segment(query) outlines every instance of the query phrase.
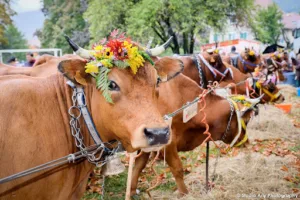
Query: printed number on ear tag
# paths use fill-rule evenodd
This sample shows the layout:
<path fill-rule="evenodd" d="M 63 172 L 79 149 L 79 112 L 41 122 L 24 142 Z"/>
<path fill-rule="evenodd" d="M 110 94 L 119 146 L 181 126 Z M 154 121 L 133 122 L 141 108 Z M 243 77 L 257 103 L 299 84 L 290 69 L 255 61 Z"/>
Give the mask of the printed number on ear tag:
<path fill-rule="evenodd" d="M 193 103 L 193 104 L 189 106 L 183 110 L 183 122 L 185 123 L 187 122 L 192 118 L 198 113 L 198 103 Z"/>

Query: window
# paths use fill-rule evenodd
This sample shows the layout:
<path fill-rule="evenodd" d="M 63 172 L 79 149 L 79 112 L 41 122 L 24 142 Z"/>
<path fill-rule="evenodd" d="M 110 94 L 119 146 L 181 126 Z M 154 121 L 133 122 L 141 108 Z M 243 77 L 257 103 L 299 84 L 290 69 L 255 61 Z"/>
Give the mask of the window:
<path fill-rule="evenodd" d="M 240 35 L 240 39 L 247 39 L 247 33 L 245 32 L 241 32 Z"/>
<path fill-rule="evenodd" d="M 294 38 L 297 39 L 295 38 L 300 38 L 300 29 L 296 29 L 294 33 Z"/>
<path fill-rule="evenodd" d="M 218 34 L 214 34 L 214 42 L 218 42 Z"/>

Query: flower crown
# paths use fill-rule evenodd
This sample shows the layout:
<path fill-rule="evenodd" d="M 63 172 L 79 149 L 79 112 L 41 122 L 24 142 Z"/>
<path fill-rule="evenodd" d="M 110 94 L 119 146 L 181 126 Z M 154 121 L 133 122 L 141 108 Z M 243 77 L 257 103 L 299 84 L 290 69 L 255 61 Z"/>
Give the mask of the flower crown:
<path fill-rule="evenodd" d="M 130 39 L 125 37 L 124 33 L 119 34 L 119 30 L 113 30 L 108 38 L 109 39 L 104 38 L 98 43 L 93 46 L 92 56 L 88 63 L 86 64 L 85 68 L 85 72 L 91 74 L 96 80 L 96 87 L 101 90 L 104 97 L 109 103 L 113 103 L 111 96 L 109 92 L 109 86 L 108 73 L 110 72 L 111 68 L 116 67 L 122 69 L 130 68 L 133 74 L 136 74 L 139 68 L 143 66 L 145 61 L 149 61 L 153 66 L 154 64 L 150 56 L 146 52 L 141 50 L 136 46 L 134 46 Z"/>

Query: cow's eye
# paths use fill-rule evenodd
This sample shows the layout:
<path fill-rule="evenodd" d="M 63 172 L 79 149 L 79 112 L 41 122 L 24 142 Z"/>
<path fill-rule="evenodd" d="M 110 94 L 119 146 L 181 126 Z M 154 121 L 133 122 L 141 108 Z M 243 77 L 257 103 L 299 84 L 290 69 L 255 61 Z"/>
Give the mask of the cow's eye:
<path fill-rule="evenodd" d="M 120 89 L 119 87 L 114 81 L 110 81 L 109 86 L 109 90 L 114 91 L 120 91 Z"/>
<path fill-rule="evenodd" d="M 162 81 L 160 77 L 157 78 L 156 86 L 158 87 L 160 85 L 158 84 L 162 82 Z"/>

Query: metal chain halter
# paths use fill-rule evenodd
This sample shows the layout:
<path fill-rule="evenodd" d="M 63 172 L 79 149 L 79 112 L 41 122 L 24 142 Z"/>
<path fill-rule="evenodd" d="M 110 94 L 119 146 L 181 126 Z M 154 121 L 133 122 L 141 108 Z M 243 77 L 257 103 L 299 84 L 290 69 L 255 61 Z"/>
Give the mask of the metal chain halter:
<path fill-rule="evenodd" d="M 204 80 L 202 79 L 204 79 L 203 75 L 203 71 L 202 70 L 200 61 L 198 56 L 195 54 L 194 56 L 196 60 L 197 63 L 196 64 L 199 74 L 198 72 L 200 80 L 200 87 L 203 88 L 204 88 Z"/>
<path fill-rule="evenodd" d="M 70 122 L 71 133 L 75 140 L 75 143 L 76 147 L 80 149 L 82 155 L 87 158 L 88 161 L 93 164 L 99 167 L 103 165 L 109 160 L 108 157 L 112 155 L 118 151 L 120 146 L 119 144 L 116 149 L 115 147 L 113 150 L 108 149 L 105 145 L 101 140 L 96 149 L 95 149 L 91 151 L 87 151 L 84 143 L 84 139 L 81 133 L 81 129 L 79 120 L 82 115 L 82 108 L 87 106 L 86 105 L 85 98 L 85 94 L 82 88 L 74 87 L 72 87 L 73 89 L 72 99 L 73 105 L 70 107 L 68 112 L 70 116 L 71 117 Z M 83 105 L 80 105 L 77 98 L 79 94 L 81 95 L 84 100 L 84 101 Z M 88 127 L 90 134 L 91 134 L 89 127 Z M 104 160 L 103 156 L 105 156 Z"/>
<path fill-rule="evenodd" d="M 226 99 L 229 103 L 231 112 L 230 115 L 226 129 L 221 139 L 223 141 L 226 137 L 227 133 L 229 132 L 232 119 L 234 112 L 234 107 L 232 102 L 226 98 Z"/>

